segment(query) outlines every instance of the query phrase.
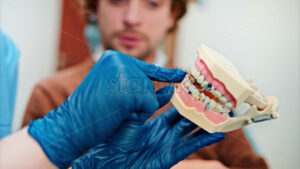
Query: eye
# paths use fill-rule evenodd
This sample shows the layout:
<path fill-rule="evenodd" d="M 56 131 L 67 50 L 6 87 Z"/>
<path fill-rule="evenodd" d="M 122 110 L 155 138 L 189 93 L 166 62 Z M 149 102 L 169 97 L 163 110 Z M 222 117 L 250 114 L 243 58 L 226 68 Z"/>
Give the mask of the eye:
<path fill-rule="evenodd" d="M 126 0 L 110 0 L 108 1 L 112 4 L 118 5 L 122 4 L 126 2 Z"/>
<path fill-rule="evenodd" d="M 147 5 L 152 8 L 155 8 L 159 6 L 159 2 L 156 0 L 147 0 Z"/>

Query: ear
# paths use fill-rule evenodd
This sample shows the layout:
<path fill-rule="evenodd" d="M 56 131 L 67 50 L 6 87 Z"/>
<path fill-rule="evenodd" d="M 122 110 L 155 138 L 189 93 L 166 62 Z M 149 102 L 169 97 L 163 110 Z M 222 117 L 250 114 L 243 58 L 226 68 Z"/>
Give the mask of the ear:
<path fill-rule="evenodd" d="M 176 24 L 176 14 L 177 16 L 176 12 L 172 12 L 169 17 L 168 22 L 168 32 L 171 32 L 173 29 L 174 31 L 174 29 L 176 25 L 175 22 Z"/>

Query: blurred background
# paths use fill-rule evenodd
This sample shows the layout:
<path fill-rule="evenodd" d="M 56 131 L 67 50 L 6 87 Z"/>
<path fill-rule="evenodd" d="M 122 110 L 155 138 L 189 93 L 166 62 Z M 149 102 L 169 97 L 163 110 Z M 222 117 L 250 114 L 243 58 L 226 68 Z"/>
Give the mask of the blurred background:
<path fill-rule="evenodd" d="M 285 168 L 300 169 L 300 122 L 299 107 L 300 99 L 299 82 L 300 76 L 299 69 L 300 23 L 299 0 L 199 0 L 189 4 L 188 13 L 180 23 L 179 28 L 171 37 L 172 45 L 168 52 L 169 56 L 177 67 L 184 68 L 189 67 L 193 63 L 196 56 L 196 51 L 200 44 L 204 44 L 222 54 L 234 63 L 246 79 L 254 77 L 255 83 L 264 94 L 276 96 L 280 101 L 279 119 L 246 127 L 247 132 L 253 147 L 258 154 L 264 156 L 272 169 L 281 169 Z M 75 3 L 71 0 L 29 0 L 25 1 L 19 0 L 0 0 L 0 27 L 5 32 L 15 41 L 21 52 L 19 63 L 19 79 L 17 100 L 13 126 L 13 130 L 17 131 L 20 127 L 23 113 L 33 88 L 36 83 L 57 71 L 78 63 L 90 55 L 89 45 L 84 37 L 84 29 L 86 29 L 86 20 L 78 8 L 79 4 Z"/>

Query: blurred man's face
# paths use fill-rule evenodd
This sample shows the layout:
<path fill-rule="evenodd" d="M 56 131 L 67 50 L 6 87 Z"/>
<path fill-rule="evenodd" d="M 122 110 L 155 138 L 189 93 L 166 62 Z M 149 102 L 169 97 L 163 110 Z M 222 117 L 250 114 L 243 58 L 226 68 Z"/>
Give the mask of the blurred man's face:
<path fill-rule="evenodd" d="M 163 41 L 168 31 L 174 24 L 174 18 L 171 12 L 171 4 L 172 0 L 99 0 L 97 16 L 104 49 L 111 49 L 116 50 L 133 57 L 144 60 L 148 56 L 154 53 L 159 44 Z"/>

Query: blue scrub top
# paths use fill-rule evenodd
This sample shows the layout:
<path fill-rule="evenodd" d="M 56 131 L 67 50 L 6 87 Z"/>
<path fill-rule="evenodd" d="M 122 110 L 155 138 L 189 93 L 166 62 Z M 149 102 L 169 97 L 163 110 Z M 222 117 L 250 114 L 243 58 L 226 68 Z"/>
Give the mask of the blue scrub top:
<path fill-rule="evenodd" d="M 16 94 L 18 75 L 18 69 L 19 51 L 11 39 L 0 30 L 0 139 L 6 136 L 11 133 L 11 131 L 13 116 L 15 105 Z"/>

